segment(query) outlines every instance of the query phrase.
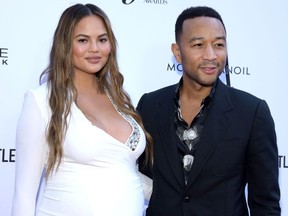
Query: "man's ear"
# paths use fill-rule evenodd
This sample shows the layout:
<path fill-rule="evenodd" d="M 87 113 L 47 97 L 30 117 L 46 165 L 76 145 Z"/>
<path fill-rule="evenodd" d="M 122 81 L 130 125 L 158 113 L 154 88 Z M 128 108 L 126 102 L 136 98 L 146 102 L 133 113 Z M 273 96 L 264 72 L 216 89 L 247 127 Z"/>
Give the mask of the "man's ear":
<path fill-rule="evenodd" d="M 173 43 L 171 46 L 171 50 L 177 62 L 181 64 L 182 60 L 181 57 L 180 48 L 178 44 L 177 43 Z"/>

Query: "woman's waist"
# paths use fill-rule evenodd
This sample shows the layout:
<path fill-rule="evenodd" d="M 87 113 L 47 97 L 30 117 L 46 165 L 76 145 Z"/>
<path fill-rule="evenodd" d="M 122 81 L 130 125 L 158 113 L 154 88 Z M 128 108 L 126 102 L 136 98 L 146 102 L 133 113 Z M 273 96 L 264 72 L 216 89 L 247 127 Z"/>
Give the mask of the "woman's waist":
<path fill-rule="evenodd" d="M 102 184 L 122 182 L 123 183 L 127 183 L 140 181 L 136 166 L 132 167 L 118 165 L 108 166 L 99 166 L 83 164 L 71 163 L 66 161 L 62 161 L 61 165 L 50 175 L 46 181 L 47 185 L 55 185 L 60 184 L 71 185 L 80 183 L 82 184 L 97 183 Z"/>

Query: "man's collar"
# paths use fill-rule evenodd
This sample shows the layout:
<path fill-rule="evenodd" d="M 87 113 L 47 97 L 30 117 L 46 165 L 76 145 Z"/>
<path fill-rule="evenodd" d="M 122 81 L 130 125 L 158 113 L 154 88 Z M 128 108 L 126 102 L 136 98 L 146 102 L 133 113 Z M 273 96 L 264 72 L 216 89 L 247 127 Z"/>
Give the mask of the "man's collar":
<path fill-rule="evenodd" d="M 208 106 L 210 104 L 216 89 L 218 82 L 218 78 L 214 83 L 209 95 L 205 98 L 203 99 L 202 104 L 204 104 L 204 106 Z M 183 77 L 181 77 L 181 78 L 177 85 L 175 91 L 175 95 L 174 100 L 177 104 L 180 98 L 180 88 L 182 87 L 183 83 Z"/>

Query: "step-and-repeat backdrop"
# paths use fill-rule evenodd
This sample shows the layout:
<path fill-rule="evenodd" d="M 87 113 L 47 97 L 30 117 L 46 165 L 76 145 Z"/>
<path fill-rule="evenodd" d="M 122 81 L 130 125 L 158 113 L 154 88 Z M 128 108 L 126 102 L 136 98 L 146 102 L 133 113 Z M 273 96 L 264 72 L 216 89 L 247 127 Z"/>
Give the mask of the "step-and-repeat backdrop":
<path fill-rule="evenodd" d="M 279 150 L 279 161 L 282 215 L 288 215 L 288 142 L 287 124 L 288 120 L 287 109 L 287 88 L 288 72 L 287 68 L 288 32 L 287 24 L 288 16 L 288 0 L 279 0 L 275 1 L 267 0 L 212 0 L 92 0 L 88 2 L 99 6 L 108 14 L 118 41 L 118 52 L 120 68 L 125 78 L 125 88 L 129 92 L 135 106 L 143 93 L 178 82 L 182 68 L 175 61 L 170 50 L 170 44 L 174 42 L 174 26 L 176 18 L 182 10 L 190 6 L 203 5 L 211 6 L 220 12 L 226 26 L 228 34 L 228 45 L 231 85 L 236 88 L 240 88 L 266 100 L 270 106 L 276 125 Z M 12 0 L 0 0 L 0 115 L 0 216 L 9 216 L 11 211 L 15 163 L 16 159 L 15 140 L 16 125 L 21 109 L 24 92 L 28 89 L 38 86 L 38 77 L 47 64 L 53 34 L 61 13 L 69 6 L 78 2 L 70 0 L 51 0 L 47 1 L 27 0 L 20 1 Z M 80 3 L 89 3 L 81 0 Z"/>

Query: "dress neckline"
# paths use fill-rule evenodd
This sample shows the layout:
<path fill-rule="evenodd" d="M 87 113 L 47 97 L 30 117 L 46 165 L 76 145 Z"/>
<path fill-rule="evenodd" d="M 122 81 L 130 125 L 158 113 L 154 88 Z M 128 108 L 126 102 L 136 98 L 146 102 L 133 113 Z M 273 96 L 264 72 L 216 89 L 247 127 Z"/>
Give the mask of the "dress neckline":
<path fill-rule="evenodd" d="M 73 102 L 73 103 L 78 111 L 79 111 L 87 123 L 88 121 L 92 127 L 96 128 L 101 131 L 108 136 L 119 143 L 128 147 L 133 151 L 136 149 L 140 141 L 140 135 L 141 135 L 140 131 L 140 127 L 134 118 L 133 118 L 129 115 L 126 114 L 121 110 L 120 109 L 114 101 L 110 94 L 110 93 L 107 88 L 104 88 L 106 94 L 110 102 L 114 108 L 121 117 L 128 122 L 132 129 L 130 134 L 124 143 L 120 141 L 110 134 L 101 128 L 100 128 L 92 123 L 87 117 L 83 111 L 79 108 L 75 102 Z"/>

